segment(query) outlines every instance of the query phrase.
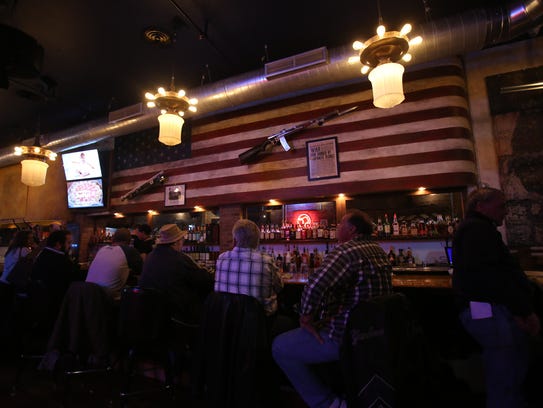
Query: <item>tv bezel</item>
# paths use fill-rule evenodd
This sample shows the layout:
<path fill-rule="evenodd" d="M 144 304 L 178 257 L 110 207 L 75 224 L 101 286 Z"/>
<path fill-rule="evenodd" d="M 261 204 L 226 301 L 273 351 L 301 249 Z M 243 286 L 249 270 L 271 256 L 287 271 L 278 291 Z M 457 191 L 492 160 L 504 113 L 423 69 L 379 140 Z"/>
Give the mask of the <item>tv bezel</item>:
<path fill-rule="evenodd" d="M 68 209 L 72 210 L 89 209 L 98 209 L 106 207 L 106 198 L 104 186 L 104 181 L 102 177 L 99 178 L 71 180 L 66 182 L 66 191 L 67 197 L 66 197 Z M 74 206 L 70 206 L 69 191 L 71 184 L 76 183 L 97 181 L 99 180 L 100 182 L 102 195 L 101 204 L 99 205 Z"/>
<path fill-rule="evenodd" d="M 92 149 L 81 150 L 62 153 L 62 160 L 64 173 L 66 181 L 69 182 L 79 180 L 88 180 L 100 178 L 104 177 L 102 166 L 102 161 L 100 157 L 100 153 L 96 147 Z M 66 165 L 66 161 L 69 156 L 77 156 L 83 153 L 87 154 L 91 151 L 93 155 L 96 155 L 96 160 L 98 164 L 98 170 L 90 175 L 88 176 L 73 177 L 72 178 L 73 174 L 69 174 L 69 169 Z M 99 172 L 99 174 L 95 173 Z"/>

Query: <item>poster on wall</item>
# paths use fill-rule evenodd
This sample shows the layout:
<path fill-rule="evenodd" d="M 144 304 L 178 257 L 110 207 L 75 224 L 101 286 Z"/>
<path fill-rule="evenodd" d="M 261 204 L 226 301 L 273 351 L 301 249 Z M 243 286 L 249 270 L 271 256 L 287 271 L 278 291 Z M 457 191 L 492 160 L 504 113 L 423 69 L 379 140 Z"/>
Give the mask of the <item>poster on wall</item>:
<path fill-rule="evenodd" d="M 339 166 L 337 148 L 337 136 L 328 138 L 311 141 L 306 142 L 308 174 L 308 180 L 310 181 L 341 177 L 340 176 L 339 171 Z"/>
<path fill-rule="evenodd" d="M 165 187 L 165 206 L 179 206 L 185 204 L 185 184 L 180 184 L 178 185 L 171 185 Z"/>

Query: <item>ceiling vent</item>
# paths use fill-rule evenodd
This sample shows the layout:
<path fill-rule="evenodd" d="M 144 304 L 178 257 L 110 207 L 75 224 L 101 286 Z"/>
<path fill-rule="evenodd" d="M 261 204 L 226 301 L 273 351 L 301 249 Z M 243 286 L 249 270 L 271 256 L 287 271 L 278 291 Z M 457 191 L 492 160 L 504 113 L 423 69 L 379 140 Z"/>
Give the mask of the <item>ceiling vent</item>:
<path fill-rule="evenodd" d="M 316 49 L 265 64 L 265 75 L 266 79 L 271 79 L 282 76 L 289 73 L 323 64 L 328 62 L 328 51 L 326 47 L 323 47 Z"/>
<path fill-rule="evenodd" d="M 143 115 L 143 105 L 141 102 L 124 108 L 109 112 L 108 119 L 108 123 L 115 123 L 124 120 Z"/>

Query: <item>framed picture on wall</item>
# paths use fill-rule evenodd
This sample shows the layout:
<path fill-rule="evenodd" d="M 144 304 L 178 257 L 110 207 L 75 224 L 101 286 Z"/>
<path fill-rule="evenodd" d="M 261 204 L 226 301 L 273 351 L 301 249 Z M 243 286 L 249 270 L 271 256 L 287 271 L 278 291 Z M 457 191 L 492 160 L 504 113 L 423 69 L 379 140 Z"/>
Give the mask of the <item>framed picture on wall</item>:
<path fill-rule="evenodd" d="M 340 177 L 339 168 L 337 144 L 337 137 L 330 137 L 306 142 L 306 152 L 308 171 L 308 180 L 311 181 Z"/>
<path fill-rule="evenodd" d="M 180 184 L 178 185 L 173 185 L 165 186 L 165 206 L 179 206 L 185 204 L 185 184 Z"/>

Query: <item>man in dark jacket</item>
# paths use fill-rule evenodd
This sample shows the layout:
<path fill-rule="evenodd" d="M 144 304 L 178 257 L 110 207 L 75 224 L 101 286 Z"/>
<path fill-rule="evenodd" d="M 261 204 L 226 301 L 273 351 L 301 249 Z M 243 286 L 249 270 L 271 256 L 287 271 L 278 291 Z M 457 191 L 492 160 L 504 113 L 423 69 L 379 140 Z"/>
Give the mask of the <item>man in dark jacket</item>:
<path fill-rule="evenodd" d="M 518 263 L 512 256 L 503 241 L 500 233 L 496 227 L 502 225 L 505 214 L 505 197 L 501 191 L 493 188 L 481 188 L 469 194 L 466 205 L 466 216 L 456 232 L 453 242 L 453 287 L 461 309 L 460 318 L 465 328 L 483 348 L 487 397 L 487 407 L 524 407 L 524 397 L 522 390 L 529 363 L 529 336 L 536 336 L 540 330 L 540 322 L 533 309 L 531 284 Z"/>
<path fill-rule="evenodd" d="M 160 290 L 164 293 L 169 303 L 172 316 L 187 323 L 199 323 L 200 321 L 203 303 L 207 294 L 213 290 L 213 277 L 206 269 L 199 266 L 187 255 L 181 252 L 186 232 L 182 231 L 174 224 L 167 224 L 160 229 L 156 247 L 148 256 L 144 264 L 143 271 L 140 281 L 140 286 L 154 288 Z"/>
<path fill-rule="evenodd" d="M 55 320 L 63 300 L 65 294 L 70 284 L 76 277 L 76 267 L 67 254 L 71 246 L 72 238 L 69 231 L 59 230 L 51 233 L 47 239 L 46 245 L 38 255 L 34 263 L 31 278 L 34 283 L 38 283 L 46 289 L 49 301 L 47 307 L 51 326 Z"/>

